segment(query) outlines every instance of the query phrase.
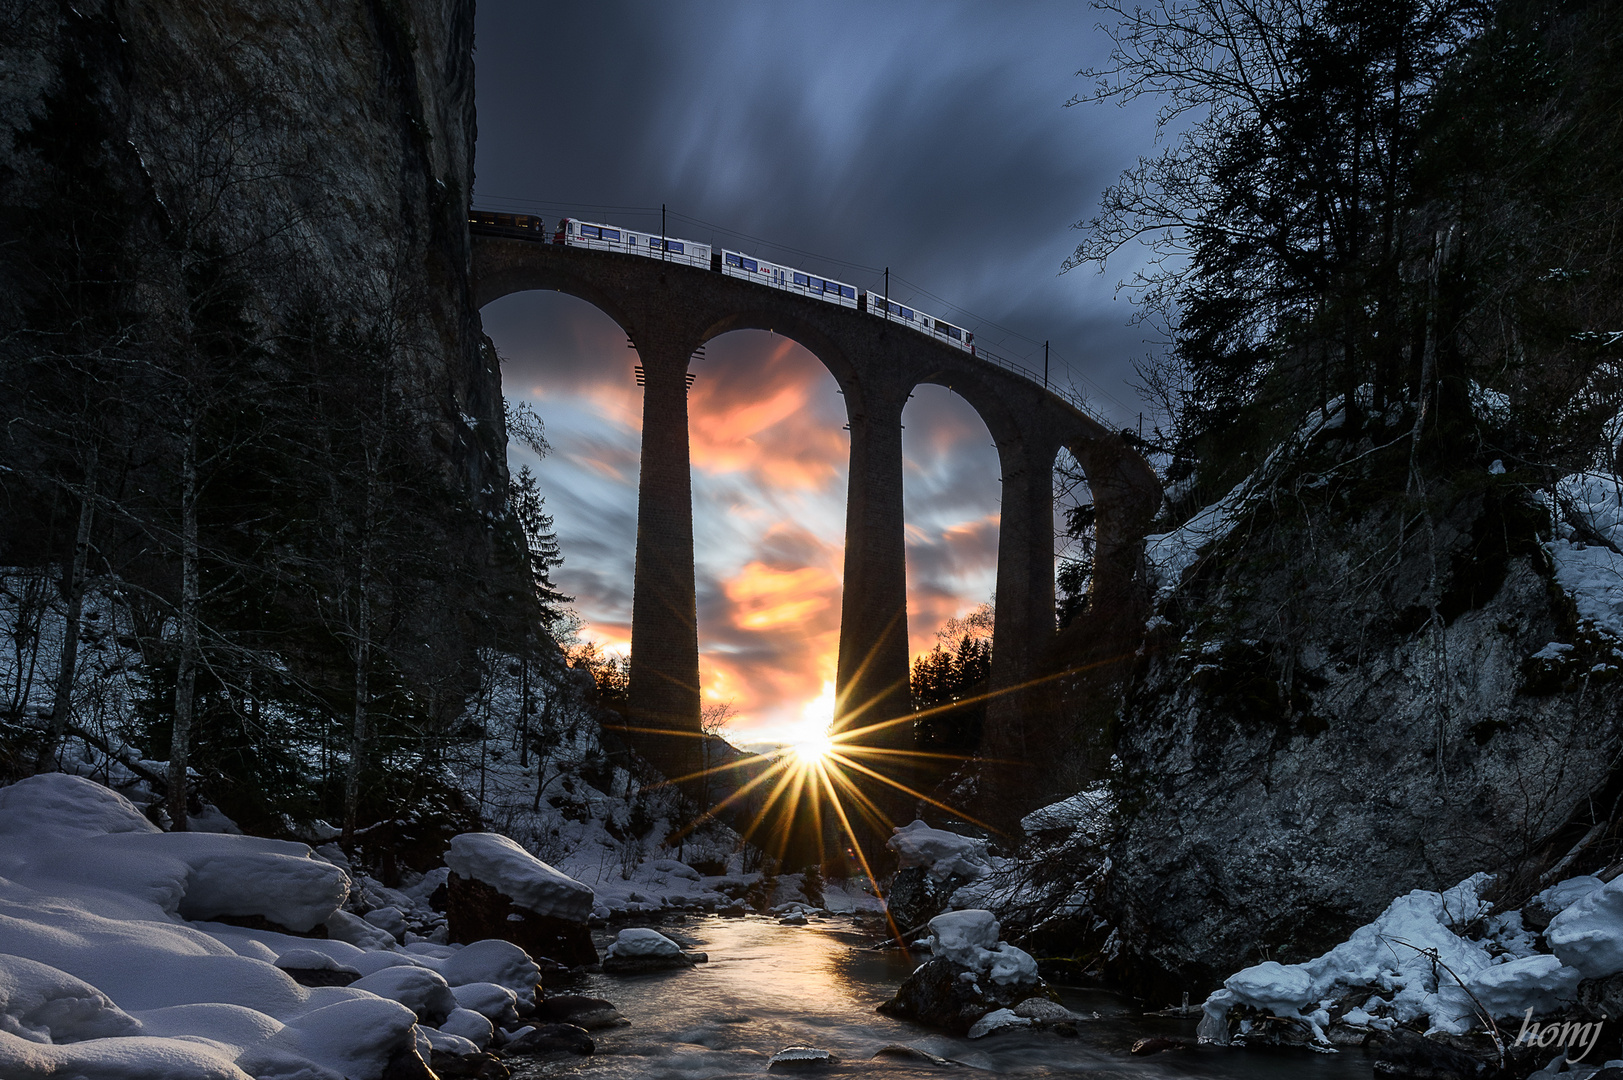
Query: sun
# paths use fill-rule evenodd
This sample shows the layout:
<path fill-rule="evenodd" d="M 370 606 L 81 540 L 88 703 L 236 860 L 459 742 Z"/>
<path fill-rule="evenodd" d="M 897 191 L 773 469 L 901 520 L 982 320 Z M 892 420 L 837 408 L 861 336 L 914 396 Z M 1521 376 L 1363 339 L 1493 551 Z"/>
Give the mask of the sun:
<path fill-rule="evenodd" d="M 826 758 L 834 751 L 835 743 L 827 733 L 815 733 L 792 744 L 791 749 L 802 766 L 814 766 Z"/>

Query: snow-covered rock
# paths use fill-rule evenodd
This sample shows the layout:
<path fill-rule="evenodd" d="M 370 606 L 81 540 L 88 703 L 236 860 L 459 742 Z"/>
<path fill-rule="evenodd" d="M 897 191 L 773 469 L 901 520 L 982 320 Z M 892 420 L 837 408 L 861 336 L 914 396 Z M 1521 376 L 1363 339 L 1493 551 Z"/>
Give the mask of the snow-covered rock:
<path fill-rule="evenodd" d="M 1617 878 L 1601 887 L 1589 891 L 1554 917 L 1545 931 L 1545 939 L 1553 953 L 1564 963 L 1578 970 L 1586 978 L 1598 978 L 1623 971 L 1623 878 Z"/>
<path fill-rule="evenodd" d="M 643 928 L 628 928 L 620 931 L 606 951 L 603 961 L 603 970 L 610 973 L 631 974 L 673 969 L 693 966 L 694 961 L 684 953 L 680 945 L 654 930 Z"/>
<path fill-rule="evenodd" d="M 1475 1015 L 1467 988 L 1471 979 L 1494 962 L 1483 942 L 1465 939 L 1455 932 L 1485 915 L 1492 906 L 1479 895 L 1492 880 L 1491 875 L 1477 874 L 1442 894 L 1418 889 L 1393 901 L 1377 920 L 1356 930 L 1349 939 L 1314 960 L 1292 966 L 1270 961 L 1234 973 L 1205 1003 L 1201 1038 L 1226 1042 L 1227 1014 L 1235 1005 L 1248 1005 L 1271 1015 L 1300 1019 L 1320 1042 L 1328 1041 L 1324 1028 L 1330 1019 L 1319 1003 L 1359 987 L 1378 987 L 1392 995 L 1388 1003 L 1392 1016 L 1401 1023 L 1427 1016 L 1432 1030 L 1458 1034 L 1468 1030 Z"/>
<path fill-rule="evenodd" d="M 999 939 L 1000 925 L 992 912 L 972 909 L 945 913 L 929 922 L 930 935 L 927 940 L 933 956 L 988 977 L 995 983 L 1011 985 L 1036 982 L 1039 978 L 1036 962 L 1028 953 Z"/>
<path fill-rule="evenodd" d="M 584 922 L 591 914 L 594 896 L 592 889 L 535 857 L 510 838 L 493 833 L 466 833 L 454 837 L 445 858 L 446 867 L 458 875 L 487 884 L 512 900 L 516 904 L 542 915 L 574 922 Z"/>
<path fill-rule="evenodd" d="M 488 982 L 472 982 L 453 987 L 452 992 L 460 1009 L 476 1012 L 500 1026 L 515 1022 L 518 1018 L 516 1008 L 518 995 L 507 987 Z"/>
<path fill-rule="evenodd" d="M 1556 956 L 1538 954 L 1483 968 L 1466 980 L 1466 988 L 1488 1013 L 1496 1019 L 1519 1017 L 1530 1007 L 1536 1015 L 1551 1012 L 1571 1003 L 1575 999 L 1581 975 L 1577 969 L 1566 965 Z"/>
<path fill-rule="evenodd" d="M 986 840 L 969 837 L 931 827 L 921 820 L 916 820 L 909 825 L 893 829 L 893 835 L 885 845 L 897 854 L 899 869 L 904 870 L 917 867 L 927 869 L 932 879 L 941 880 L 956 874 L 973 881 L 991 871 Z"/>
<path fill-rule="evenodd" d="M 463 1008 L 458 1008 L 451 1011 L 447 1017 L 437 1027 L 442 1032 L 463 1038 L 474 1044 L 477 1048 L 482 1049 L 489 1045 L 494 1035 L 494 1026 L 490 1019 L 478 1012 Z"/>
<path fill-rule="evenodd" d="M 489 939 L 469 944 L 438 964 L 438 971 L 453 989 L 471 984 L 492 983 L 511 991 L 518 1003 L 526 1008 L 533 1007 L 540 970 L 528 954 L 512 943 L 500 940 Z"/>
<path fill-rule="evenodd" d="M 458 1007 L 458 1003 L 445 979 L 437 972 L 413 965 L 385 967 L 350 984 L 352 989 L 363 990 L 401 1003 L 411 1010 L 425 1023 L 435 1025 Z"/>
<path fill-rule="evenodd" d="M 0 955 L 0 1031 L 41 1043 L 72 1043 L 92 1039 L 141 1034 L 141 1023 L 116 1006 L 106 995 L 87 983 L 53 967 L 23 957 Z"/>

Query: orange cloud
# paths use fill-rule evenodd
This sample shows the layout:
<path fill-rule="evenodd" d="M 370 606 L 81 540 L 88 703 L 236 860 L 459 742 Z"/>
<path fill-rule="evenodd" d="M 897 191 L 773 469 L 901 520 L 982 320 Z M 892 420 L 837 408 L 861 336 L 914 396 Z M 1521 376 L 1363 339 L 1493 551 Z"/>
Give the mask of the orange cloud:
<path fill-rule="evenodd" d="M 724 583 L 725 593 L 737 611 L 736 626 L 749 630 L 770 630 L 792 625 L 802 626 L 833 606 L 833 598 L 838 596 L 839 583 L 823 569 L 812 566 L 790 571 L 775 569 L 756 560 L 743 567 L 738 577 Z"/>

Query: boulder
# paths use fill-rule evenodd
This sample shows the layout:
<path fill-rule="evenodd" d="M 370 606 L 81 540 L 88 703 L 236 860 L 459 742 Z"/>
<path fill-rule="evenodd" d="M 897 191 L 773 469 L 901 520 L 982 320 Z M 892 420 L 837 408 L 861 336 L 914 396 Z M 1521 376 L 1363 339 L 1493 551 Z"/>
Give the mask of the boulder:
<path fill-rule="evenodd" d="M 1046 985 L 1038 978 L 1034 961 L 1022 951 L 998 939 L 999 925 L 990 912 L 973 910 L 943 914 L 930 921 L 932 959 L 918 967 L 903 983 L 892 1000 L 878 1007 L 881 1013 L 966 1035 L 989 1012 L 1010 1008 L 1048 993 Z"/>
<path fill-rule="evenodd" d="M 601 969 L 607 974 L 639 974 L 693 967 L 695 961 L 683 952 L 678 944 L 654 930 L 643 928 L 628 928 L 621 931 L 605 953 Z"/>
<path fill-rule="evenodd" d="M 511 942 L 535 957 L 545 957 L 572 967 L 597 963 L 598 958 L 585 919 L 574 920 L 536 912 L 517 903 L 513 897 L 482 881 L 453 872 L 448 876 L 446 909 L 449 937 L 452 942 L 466 944 L 485 939 L 499 939 Z"/>
<path fill-rule="evenodd" d="M 588 1031 L 630 1024 L 610 1001 L 577 995 L 561 995 L 544 1000 L 537 1005 L 536 1016 L 541 1021 L 573 1024 Z"/>
<path fill-rule="evenodd" d="M 502 1052 L 507 1056 L 520 1055 L 535 1056 L 564 1053 L 586 1056 L 595 1053 L 595 1043 L 584 1029 L 573 1024 L 557 1023 L 546 1023 L 530 1029 L 502 1046 Z"/>

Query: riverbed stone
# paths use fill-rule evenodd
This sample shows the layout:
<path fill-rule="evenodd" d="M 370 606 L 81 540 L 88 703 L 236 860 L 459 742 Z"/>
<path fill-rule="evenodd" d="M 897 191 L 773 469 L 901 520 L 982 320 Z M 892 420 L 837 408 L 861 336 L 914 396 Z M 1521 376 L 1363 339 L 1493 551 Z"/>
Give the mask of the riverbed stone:
<path fill-rule="evenodd" d="M 552 1022 L 574 1024 L 588 1031 L 626 1025 L 630 1023 L 610 1001 L 578 995 L 561 995 L 556 997 L 548 998 L 537 1005 L 536 1016 L 544 1022 Z"/>
<path fill-rule="evenodd" d="M 910 1020 L 963 1035 L 985 1015 L 997 1009 L 1010 1008 L 1045 990 L 1039 983 L 1001 984 L 945 959 L 935 958 L 921 965 L 904 981 L 893 999 L 879 1006 L 877 1011 L 894 1018 Z"/>
<path fill-rule="evenodd" d="M 803 1046 L 795 1046 L 782 1049 L 769 1059 L 768 1071 L 790 1071 L 820 1069 L 838 1064 L 839 1059 L 829 1052 L 818 1048 Z"/>
<path fill-rule="evenodd" d="M 599 960 L 587 924 L 540 914 L 516 904 L 512 899 L 486 883 L 451 873 L 447 879 L 446 915 L 450 941 L 460 945 L 491 938 L 510 941 L 538 959 L 544 957 L 570 967 L 593 964 Z"/>
<path fill-rule="evenodd" d="M 537 1026 L 505 1044 L 501 1049 L 504 1055 L 536 1056 L 565 1053 L 583 1056 L 595 1054 L 595 1043 L 586 1031 L 577 1025 L 565 1023 L 545 1023 Z"/>

